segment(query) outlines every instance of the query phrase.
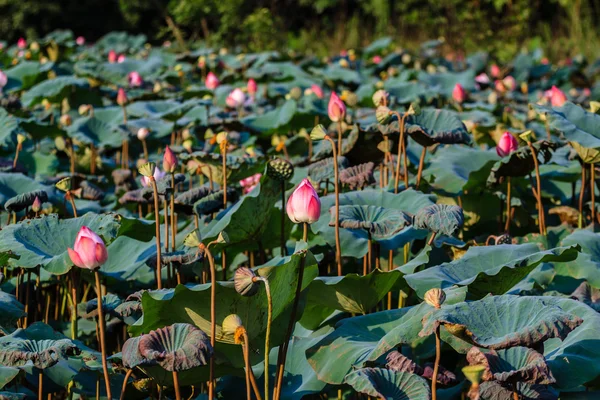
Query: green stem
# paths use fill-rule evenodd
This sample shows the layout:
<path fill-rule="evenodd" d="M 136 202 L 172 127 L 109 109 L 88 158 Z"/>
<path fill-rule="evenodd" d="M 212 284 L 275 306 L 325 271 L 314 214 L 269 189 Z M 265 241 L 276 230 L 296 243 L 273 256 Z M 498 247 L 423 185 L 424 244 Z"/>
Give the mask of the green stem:
<path fill-rule="evenodd" d="M 432 400 L 436 400 L 437 398 L 436 387 L 437 389 L 437 378 L 439 369 L 439 365 L 441 356 L 441 349 L 440 330 L 439 325 L 435 331 L 436 354 L 432 379 Z"/>
<path fill-rule="evenodd" d="M 264 392 L 265 400 L 269 400 L 269 361 L 270 343 L 270 339 L 272 319 L 272 299 L 269 281 L 266 277 L 262 277 L 258 279 L 263 282 L 265 286 L 266 293 L 268 306 L 268 315 L 266 332 L 265 343 L 265 358 L 264 375 L 265 379 L 264 386 Z"/>
<path fill-rule="evenodd" d="M 211 332 L 210 337 L 211 345 L 214 351 L 216 340 L 215 342 L 216 336 L 216 274 L 214 258 L 209 248 L 213 241 L 205 247 L 205 253 L 210 265 L 211 285 Z M 214 354 L 210 359 L 209 387 L 209 400 L 214 399 Z"/>
<path fill-rule="evenodd" d="M 331 143 L 332 147 L 334 162 L 334 176 L 335 198 L 335 213 L 336 217 L 335 226 L 336 259 L 337 269 L 338 276 L 342 276 L 341 249 L 340 235 L 339 218 L 339 177 L 338 154 L 339 154 L 336 150 L 335 144 L 330 137 L 326 136 L 325 140 L 327 140 Z"/>
<path fill-rule="evenodd" d="M 154 177 L 150 177 L 150 182 L 152 186 L 154 195 L 154 203 L 155 225 L 156 246 L 157 256 L 156 271 L 157 289 L 162 289 L 161 268 L 162 267 L 161 260 L 160 228 L 159 209 L 158 195 L 158 191 L 156 183 Z"/>
<path fill-rule="evenodd" d="M 97 294 L 98 298 L 97 302 L 98 304 L 98 322 L 100 333 L 100 342 L 102 361 L 102 365 L 106 388 L 106 392 L 108 399 L 112 399 L 111 389 L 110 384 L 110 379 L 108 370 L 107 361 L 105 339 L 105 323 L 103 310 L 102 305 L 102 292 L 99 272 L 97 268 L 94 272 L 95 277 Z"/>

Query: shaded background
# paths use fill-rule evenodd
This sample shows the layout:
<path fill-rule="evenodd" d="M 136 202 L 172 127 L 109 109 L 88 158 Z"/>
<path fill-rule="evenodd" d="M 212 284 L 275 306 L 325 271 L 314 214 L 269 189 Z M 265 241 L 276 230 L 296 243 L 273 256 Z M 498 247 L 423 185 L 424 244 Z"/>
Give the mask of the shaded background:
<path fill-rule="evenodd" d="M 410 48 L 425 40 L 445 36 L 448 48 L 469 52 L 483 47 L 501 60 L 510 58 L 524 46 L 540 46 L 553 59 L 582 53 L 587 56 L 596 56 L 599 46 L 600 0 L 378 0 L 108 0 L 0 0 L 0 40 L 13 42 L 20 36 L 31 38 L 40 37 L 56 29 L 70 29 L 92 41 L 112 30 L 120 30 L 147 35 L 149 41 L 175 40 L 178 31 L 180 40 L 204 42 L 212 46 L 239 46 L 240 50 L 253 51 L 285 48 L 325 55 L 342 49 L 362 46 L 383 35 L 391 35 L 400 46 Z"/>

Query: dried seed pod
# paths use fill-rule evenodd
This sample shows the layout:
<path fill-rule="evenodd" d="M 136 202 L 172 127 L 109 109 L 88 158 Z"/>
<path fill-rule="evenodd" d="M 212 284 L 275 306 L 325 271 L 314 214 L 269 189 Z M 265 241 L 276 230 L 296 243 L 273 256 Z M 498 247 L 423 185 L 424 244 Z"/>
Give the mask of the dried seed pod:
<path fill-rule="evenodd" d="M 381 105 L 387 104 L 387 100 L 388 94 L 385 90 L 381 89 L 380 89 L 373 94 L 372 99 L 375 106 L 378 107 Z"/>
<path fill-rule="evenodd" d="M 294 166 L 288 161 L 280 158 L 276 158 L 269 161 L 267 165 L 267 175 L 272 178 L 281 181 L 286 181 L 290 179 L 293 175 L 294 171 Z"/>
<path fill-rule="evenodd" d="M 428 304 L 437 309 L 440 309 L 446 298 L 445 292 L 441 289 L 437 288 L 434 288 L 427 291 L 424 296 L 424 301 Z"/>
<path fill-rule="evenodd" d="M 259 287 L 259 283 L 255 281 L 256 275 L 250 268 L 244 267 L 240 267 L 235 271 L 234 278 L 234 285 L 235 289 L 240 295 L 245 296 L 252 296 L 256 294 Z"/>
<path fill-rule="evenodd" d="M 391 113 L 389 108 L 385 106 L 381 105 L 376 109 L 376 119 L 379 124 L 386 124 L 390 121 L 391 117 Z"/>

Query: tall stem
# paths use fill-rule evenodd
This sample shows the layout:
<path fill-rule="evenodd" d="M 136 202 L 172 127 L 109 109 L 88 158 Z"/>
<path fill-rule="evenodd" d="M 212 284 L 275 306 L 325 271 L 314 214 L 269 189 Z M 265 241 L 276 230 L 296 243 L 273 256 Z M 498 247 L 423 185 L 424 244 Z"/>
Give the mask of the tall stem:
<path fill-rule="evenodd" d="M 90 172 L 93 176 L 96 172 L 96 149 L 94 143 L 91 143 L 90 146 L 90 153 L 91 151 L 90 160 Z"/>
<path fill-rule="evenodd" d="M 510 232 L 510 226 L 512 210 L 511 203 L 511 178 L 509 175 L 507 178 L 507 211 L 505 227 L 506 234 Z"/>
<path fill-rule="evenodd" d="M 70 139 L 69 151 L 70 159 L 70 172 L 72 176 L 75 172 L 75 152 L 73 143 Z"/>
<path fill-rule="evenodd" d="M 156 183 L 154 177 L 150 177 L 150 182 L 152 186 L 154 195 L 154 203 L 155 225 L 156 246 L 157 256 L 156 273 L 157 285 L 157 289 L 162 289 L 161 268 L 162 270 L 161 257 L 160 230 L 159 208 L 158 195 L 158 191 Z"/>
<path fill-rule="evenodd" d="M 403 151 L 404 145 L 403 146 L 404 140 L 404 122 L 405 116 L 400 117 L 400 115 L 398 112 L 394 112 L 398 120 L 399 124 L 399 134 L 398 153 L 396 165 L 395 178 L 394 185 L 395 183 L 394 193 L 398 193 L 399 182 L 400 172 L 400 168 Z M 406 190 L 408 187 L 408 176 L 406 160 L 404 165 L 405 171 L 405 182 Z"/>
<path fill-rule="evenodd" d="M 541 191 L 541 183 L 539 170 L 539 166 L 537 156 L 535 149 L 530 141 L 528 141 L 527 144 L 531 151 L 534 163 L 536 175 L 537 197 L 539 217 L 538 218 L 538 225 L 540 230 L 540 234 L 545 235 L 546 231 L 545 230 L 545 219 L 543 206 L 542 202 Z"/>
<path fill-rule="evenodd" d="M 124 400 L 125 398 L 125 393 L 128 380 L 131 375 L 133 370 L 132 369 L 128 369 L 127 371 L 122 385 L 120 397 L 120 400 Z"/>
<path fill-rule="evenodd" d="M 14 160 L 13 161 L 13 169 L 15 169 L 17 165 L 19 155 L 20 149 L 21 151 L 22 144 L 20 143 L 18 143 L 16 147 L 16 151 Z"/>
<path fill-rule="evenodd" d="M 249 353 L 250 353 L 249 348 L 249 338 L 246 331 L 244 329 L 243 338 L 244 342 L 243 344 L 244 348 L 245 358 L 247 373 L 248 378 L 257 400 L 262 400 L 254 374 L 250 364 Z"/>
<path fill-rule="evenodd" d="M 213 349 L 215 348 L 216 328 L 216 275 L 215 264 L 214 259 L 210 250 L 209 249 L 210 243 L 205 249 L 205 253 L 209 261 L 211 280 L 211 332 L 210 337 L 211 345 Z M 214 353 L 210 360 L 209 389 L 209 400 L 212 400 L 214 397 Z"/>
<path fill-rule="evenodd" d="M 416 181 L 416 187 L 418 190 L 420 183 L 423 169 L 424 165 L 424 160 L 426 155 L 427 149 L 424 145 L 419 162 L 418 171 Z"/>
<path fill-rule="evenodd" d="M 273 398 L 275 400 L 279 400 L 285 367 L 287 351 L 295 323 L 296 315 L 301 293 L 304 270 L 305 262 L 305 257 L 303 256 L 300 261 L 298 276 L 298 280 L 290 318 L 288 324 L 286 335 L 280 349 L 278 360 L 276 380 Z M 308 229 L 308 224 L 303 222 L 303 240 L 307 243 Z"/>
<path fill-rule="evenodd" d="M 343 135 L 342 128 L 342 121 L 338 121 L 338 137 L 337 150 L 337 154 L 340 155 L 342 154 L 342 139 Z M 335 154 L 334 153 L 334 157 L 336 160 L 337 162 L 337 158 L 335 158 Z"/>
<path fill-rule="evenodd" d="M 436 387 L 437 389 L 437 378 L 438 374 L 441 355 L 440 327 L 438 326 L 435 331 L 436 354 L 432 379 L 432 400 L 436 400 L 437 398 Z"/>
<path fill-rule="evenodd" d="M 175 190 L 175 185 L 174 172 L 171 175 L 171 184 L 172 188 L 170 200 L 171 224 L 171 237 L 172 235 L 171 251 L 175 251 L 176 247 L 176 238 L 177 230 L 174 206 Z"/>
<path fill-rule="evenodd" d="M 226 175 L 227 169 L 227 161 L 226 157 L 227 153 L 227 143 L 225 139 L 221 144 L 222 162 L 222 172 L 223 178 L 222 176 L 223 182 L 222 180 L 223 186 L 223 205 L 225 209 L 227 206 L 227 173 Z"/>
<path fill-rule="evenodd" d="M 111 389 L 110 384 L 110 380 L 107 363 L 106 356 L 105 333 L 105 323 L 103 310 L 102 305 L 102 290 L 100 281 L 100 277 L 98 269 L 94 271 L 98 301 L 98 322 L 100 333 L 100 342 L 102 361 L 102 365 L 106 388 L 106 392 L 108 399 L 112 399 Z"/>
<path fill-rule="evenodd" d="M 583 203 L 585 191 L 586 178 L 585 169 L 585 163 L 582 163 L 582 169 L 581 184 L 579 200 L 579 221 L 578 226 L 580 230 L 583 226 L 583 222 L 584 218 L 583 213 Z"/>
<path fill-rule="evenodd" d="M 264 284 L 267 298 L 268 308 L 268 313 L 266 333 L 265 342 L 265 355 L 264 378 L 264 392 L 265 400 L 269 400 L 269 362 L 270 340 L 270 336 L 272 320 L 272 300 L 270 286 L 268 279 L 264 277 L 259 278 Z"/>
<path fill-rule="evenodd" d="M 144 159 L 147 161 L 149 160 L 148 150 L 147 148 L 147 144 L 145 139 L 141 139 L 142 144 L 143 148 Z"/>
<path fill-rule="evenodd" d="M 77 218 L 78 216 L 77 211 L 74 200 L 72 192 L 68 191 L 67 190 L 66 195 L 72 207 L 74 217 Z"/>
<path fill-rule="evenodd" d="M 285 189 L 285 181 L 281 181 L 281 200 L 282 204 L 281 213 L 281 229 L 280 233 L 281 249 L 281 255 L 283 258 L 286 254 L 286 250 L 285 229 L 286 205 L 285 200 L 286 202 Z"/>
<path fill-rule="evenodd" d="M 596 219 L 595 200 L 595 171 L 594 164 L 590 164 L 590 180 L 591 202 L 591 212 L 592 225 L 593 227 L 596 223 Z"/>
<path fill-rule="evenodd" d="M 430 246 L 432 246 L 437 235 L 437 232 L 433 232 L 427 244 Z"/>
<path fill-rule="evenodd" d="M 167 196 L 165 196 L 164 203 L 164 212 L 165 232 L 165 252 L 168 253 L 169 251 L 169 216 L 168 203 Z"/>
<path fill-rule="evenodd" d="M 179 383 L 178 374 L 176 370 L 172 371 L 173 382 L 175 393 L 176 400 L 181 400 L 181 397 Z"/>
<path fill-rule="evenodd" d="M 330 141 L 332 146 L 334 162 L 334 177 L 335 199 L 335 210 L 336 214 L 335 229 L 336 256 L 336 260 L 338 276 L 342 276 L 341 251 L 340 235 L 339 218 L 339 175 L 338 158 L 338 154 L 336 151 L 335 143 L 333 141 L 330 137 L 326 136 L 326 140 Z"/>
<path fill-rule="evenodd" d="M 39 371 L 38 380 L 38 400 L 43 400 L 43 375 L 42 370 Z"/>

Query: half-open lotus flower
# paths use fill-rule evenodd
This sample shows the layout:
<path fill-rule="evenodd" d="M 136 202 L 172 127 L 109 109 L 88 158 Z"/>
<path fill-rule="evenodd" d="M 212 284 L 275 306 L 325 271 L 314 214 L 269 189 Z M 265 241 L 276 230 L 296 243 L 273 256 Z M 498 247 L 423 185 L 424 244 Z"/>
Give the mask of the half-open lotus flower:
<path fill-rule="evenodd" d="M 243 189 L 243 193 L 246 194 L 250 193 L 257 185 L 260 181 L 262 174 L 258 173 L 251 176 L 241 180 L 239 182 Z"/>
<path fill-rule="evenodd" d="M 248 80 L 247 87 L 247 92 L 252 96 L 253 96 L 257 93 L 258 87 L 257 89 L 257 84 L 255 80 L 251 78 L 251 79 Z"/>
<path fill-rule="evenodd" d="M 319 85 L 313 84 L 311 86 L 311 91 L 320 99 L 321 99 L 325 96 L 324 95 L 322 88 Z"/>
<path fill-rule="evenodd" d="M 550 90 L 545 93 L 547 98 L 549 99 L 552 106 L 555 107 L 561 107 L 567 100 L 567 98 L 564 92 L 555 86 L 553 86 Z"/>
<path fill-rule="evenodd" d="M 94 232 L 86 226 L 82 226 L 77 236 L 73 249 L 68 248 L 68 253 L 73 264 L 80 268 L 84 268 L 93 270 L 99 267 L 105 263 L 108 257 L 106 247 L 102 239 Z"/>
<path fill-rule="evenodd" d="M 162 172 L 158 167 L 156 167 L 153 174 L 154 179 L 157 181 L 163 178 L 166 174 L 163 170 Z M 147 187 L 151 185 L 150 177 L 142 176 L 141 180 L 142 186 Z"/>
<path fill-rule="evenodd" d="M 518 141 L 511 133 L 507 131 L 502 136 L 496 148 L 497 152 L 500 157 L 504 157 L 517 150 L 518 146 Z"/>
<path fill-rule="evenodd" d="M 467 94 L 463 86 L 458 83 L 454 86 L 452 93 L 452 99 L 458 103 L 462 103 L 466 100 Z"/>
<path fill-rule="evenodd" d="M 382 57 L 378 55 L 376 55 L 372 58 L 372 62 L 375 64 L 377 64 L 381 63 L 382 59 Z"/>
<path fill-rule="evenodd" d="M 321 203 L 317 193 L 309 180 L 305 178 L 295 190 L 289 198 L 287 203 L 286 210 L 288 217 L 295 223 L 305 223 L 312 224 L 318 220 L 321 212 Z"/>
<path fill-rule="evenodd" d="M 150 132 L 148 128 L 142 127 L 137 132 L 137 138 L 140 140 L 144 140 L 149 136 Z"/>
<path fill-rule="evenodd" d="M 475 82 L 480 85 L 489 85 L 491 81 L 490 80 L 489 76 L 485 73 L 481 73 L 475 77 Z"/>
<path fill-rule="evenodd" d="M 108 62 L 111 63 L 115 63 L 117 60 L 117 55 L 115 51 L 114 50 L 110 50 L 108 54 Z"/>
<path fill-rule="evenodd" d="M 240 88 L 236 88 L 227 96 L 226 101 L 227 106 L 235 109 L 240 107 L 244 104 L 245 100 L 245 96 L 246 97 L 244 93 Z"/>
<path fill-rule="evenodd" d="M 0 92 L 2 92 L 2 90 L 6 85 L 8 82 L 8 78 L 4 72 L 0 70 Z"/>
<path fill-rule="evenodd" d="M 341 121 L 344 117 L 346 112 L 346 107 L 344 103 L 335 92 L 332 92 L 331 95 L 328 106 L 328 116 L 332 122 L 337 122 Z"/>
<path fill-rule="evenodd" d="M 208 89 L 213 90 L 214 90 L 219 86 L 220 82 L 216 75 L 212 72 L 209 72 L 205 80 L 205 85 Z"/>
<path fill-rule="evenodd" d="M 143 85 L 143 79 L 140 74 L 137 71 L 129 72 L 128 79 L 130 87 L 139 87 Z"/>

